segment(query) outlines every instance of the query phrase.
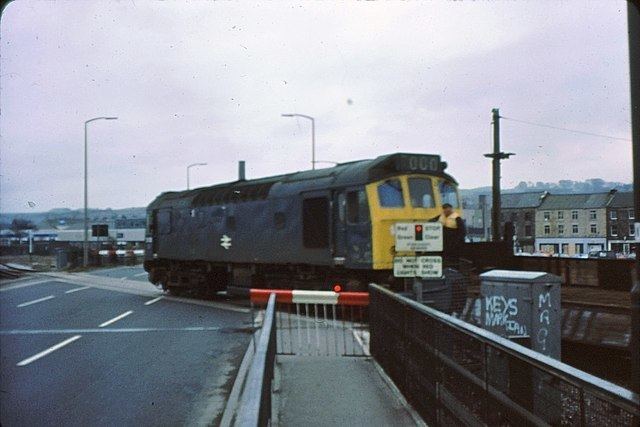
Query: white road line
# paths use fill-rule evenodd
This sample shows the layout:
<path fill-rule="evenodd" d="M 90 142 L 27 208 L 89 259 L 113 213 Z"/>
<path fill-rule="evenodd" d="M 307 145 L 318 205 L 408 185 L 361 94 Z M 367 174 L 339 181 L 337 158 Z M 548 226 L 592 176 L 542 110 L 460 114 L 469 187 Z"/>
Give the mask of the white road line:
<path fill-rule="evenodd" d="M 149 274 L 145 271 L 146 272 L 136 274 L 130 277 L 139 277 L 148 275 Z"/>
<path fill-rule="evenodd" d="M 46 297 L 45 297 L 27 302 L 17 305 L 19 308 L 28 306 L 41 302 L 55 298 L 55 296 L 51 295 Z"/>
<path fill-rule="evenodd" d="M 224 330 L 224 327 L 191 326 L 193 327 L 161 328 L 118 328 L 102 329 L 98 328 L 56 329 L 46 329 L 26 330 L 22 329 L 8 330 L 0 330 L 0 336 L 27 335 L 40 335 L 79 334 L 102 333 L 133 333 L 156 332 L 207 332 Z"/>
<path fill-rule="evenodd" d="M 68 294 L 92 288 L 89 286 L 84 286 L 82 287 L 76 288 L 69 290 L 65 291 L 65 294 Z"/>
<path fill-rule="evenodd" d="M 98 326 L 100 328 L 105 327 L 133 313 L 133 311 L 128 311 L 116 317 L 105 322 L 104 322 Z"/>
<path fill-rule="evenodd" d="M 117 279 L 97 276 L 93 276 L 83 273 L 57 273 L 47 273 L 51 280 L 80 286 L 87 285 L 97 289 L 112 291 L 150 297 L 155 297 L 161 293 L 153 284 L 140 281 L 130 281 L 125 284 Z M 215 308 L 221 310 L 243 313 L 250 313 L 250 309 L 236 305 L 232 302 L 218 302 L 180 297 L 176 297 L 165 295 L 165 300 L 195 305 Z"/>
<path fill-rule="evenodd" d="M 53 352 L 79 339 L 82 335 L 76 335 L 55 345 L 35 355 L 23 360 L 16 365 L 18 366 L 25 366 Z"/>
<path fill-rule="evenodd" d="M 144 305 L 150 305 L 163 299 L 164 297 L 161 296 L 151 300 L 145 302 Z"/>
<path fill-rule="evenodd" d="M 27 282 L 23 282 L 5 286 L 1 287 L 0 288 L 0 292 L 3 292 L 15 289 L 18 289 L 31 286 L 55 281 L 55 279 L 44 279 L 46 280 L 31 281 Z"/>

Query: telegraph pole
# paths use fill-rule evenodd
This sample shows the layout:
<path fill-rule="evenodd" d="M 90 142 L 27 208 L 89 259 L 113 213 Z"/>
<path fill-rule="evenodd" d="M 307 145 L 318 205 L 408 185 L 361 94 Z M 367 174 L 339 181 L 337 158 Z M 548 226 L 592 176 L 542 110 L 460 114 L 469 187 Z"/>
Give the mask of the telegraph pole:
<path fill-rule="evenodd" d="M 507 159 L 515 153 L 505 153 L 500 151 L 500 134 L 499 121 L 500 117 L 498 108 L 493 108 L 492 112 L 493 138 L 493 153 L 483 155 L 492 159 L 492 217 L 492 242 L 498 242 L 501 240 L 500 225 L 501 202 L 500 195 L 500 176 L 501 172 L 500 161 L 503 159 Z"/>
<path fill-rule="evenodd" d="M 629 0 L 627 4 L 628 20 L 628 32 L 630 75 L 632 141 L 634 188 L 635 233 L 636 239 L 640 239 L 640 154 L 640 28 L 640 0 Z M 631 387 L 636 393 L 640 393 L 640 276 L 640 248 L 636 244 L 635 276 L 633 274 L 631 294 L 631 339 L 630 346 L 632 374 Z"/>

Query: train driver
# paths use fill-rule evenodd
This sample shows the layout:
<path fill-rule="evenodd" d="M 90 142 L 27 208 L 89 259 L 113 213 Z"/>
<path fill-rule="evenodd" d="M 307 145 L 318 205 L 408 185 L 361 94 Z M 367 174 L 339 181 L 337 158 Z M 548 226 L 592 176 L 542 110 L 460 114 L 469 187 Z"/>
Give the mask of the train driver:
<path fill-rule="evenodd" d="M 435 222 L 439 221 L 443 226 L 443 257 L 445 261 L 458 262 L 465 239 L 466 231 L 464 222 L 458 213 L 453 210 L 452 205 L 448 203 L 444 203 L 442 206 L 442 214 L 431 219 L 431 222 Z"/>

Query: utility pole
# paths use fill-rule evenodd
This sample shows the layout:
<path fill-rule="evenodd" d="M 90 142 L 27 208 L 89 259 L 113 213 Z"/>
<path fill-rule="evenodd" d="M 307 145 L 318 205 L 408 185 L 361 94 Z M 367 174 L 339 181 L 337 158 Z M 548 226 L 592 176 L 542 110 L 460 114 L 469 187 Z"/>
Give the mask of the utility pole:
<path fill-rule="evenodd" d="M 634 185 L 635 237 L 639 240 L 640 226 L 640 42 L 640 0 L 627 0 L 630 76 L 632 139 L 632 150 Z M 635 273 L 632 277 L 631 302 L 631 339 L 630 346 L 632 374 L 631 387 L 636 393 L 640 393 L 640 267 L 640 248 L 636 245 Z"/>
<path fill-rule="evenodd" d="M 503 159 L 507 159 L 515 153 L 505 153 L 500 151 L 500 134 L 499 121 L 500 117 L 498 108 L 494 108 L 492 112 L 493 138 L 493 153 L 483 155 L 492 159 L 492 217 L 492 242 L 498 242 L 501 240 L 500 225 L 501 201 L 500 196 L 500 161 Z"/>

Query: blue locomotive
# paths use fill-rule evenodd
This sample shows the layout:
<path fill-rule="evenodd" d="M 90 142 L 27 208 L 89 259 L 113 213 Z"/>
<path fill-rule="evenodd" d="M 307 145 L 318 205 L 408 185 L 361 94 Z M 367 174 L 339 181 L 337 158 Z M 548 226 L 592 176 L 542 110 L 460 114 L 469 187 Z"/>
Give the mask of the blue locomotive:
<path fill-rule="evenodd" d="M 232 182 L 184 191 L 162 193 L 147 207 L 148 221 L 145 267 L 150 281 L 173 293 L 189 290 L 211 293 L 221 290 L 239 291 L 259 287 L 302 289 L 331 289 L 337 286 L 345 290 L 364 290 L 370 281 L 392 283 L 395 252 L 392 230 L 395 223 L 425 221 L 441 213 L 441 204 L 448 203 L 461 214 L 456 181 L 445 172 L 446 165 L 438 155 L 395 153 L 371 159 L 339 164 L 334 167 L 251 180 L 240 179 Z"/>

